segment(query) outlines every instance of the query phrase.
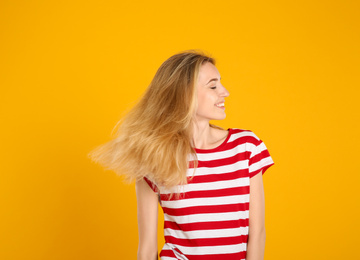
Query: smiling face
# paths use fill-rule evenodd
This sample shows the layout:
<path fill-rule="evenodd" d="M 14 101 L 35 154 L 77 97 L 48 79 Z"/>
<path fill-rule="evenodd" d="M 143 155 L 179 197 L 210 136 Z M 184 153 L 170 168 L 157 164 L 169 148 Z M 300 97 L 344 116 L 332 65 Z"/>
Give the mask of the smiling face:
<path fill-rule="evenodd" d="M 219 72 L 215 66 L 211 62 L 207 62 L 201 66 L 199 71 L 199 75 L 197 83 L 197 90 L 198 106 L 196 114 L 196 119 L 199 121 L 220 120 L 224 119 L 226 117 L 225 110 L 224 101 L 225 103 L 225 97 L 229 96 L 229 93 L 220 82 L 221 77 Z"/>

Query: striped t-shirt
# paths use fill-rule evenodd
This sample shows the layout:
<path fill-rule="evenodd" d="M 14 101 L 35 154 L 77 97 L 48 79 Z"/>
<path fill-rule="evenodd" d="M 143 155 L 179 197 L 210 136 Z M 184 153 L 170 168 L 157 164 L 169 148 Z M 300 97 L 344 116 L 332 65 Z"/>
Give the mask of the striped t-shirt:
<path fill-rule="evenodd" d="M 195 174 L 190 165 L 187 173 L 188 177 L 188 184 L 169 190 L 162 189 L 146 178 L 145 179 L 152 189 L 159 193 L 161 206 L 164 213 L 164 228 L 165 244 L 159 256 L 163 260 L 178 259 L 211 260 L 220 259 L 235 260 L 245 259 L 246 255 L 249 225 L 250 178 L 260 172 L 264 173 L 274 163 L 264 143 L 251 130 L 233 129 L 228 129 L 229 133 L 225 141 L 217 147 L 212 149 L 196 149 L 198 164 Z M 179 188 L 183 193 L 178 197 L 174 196 L 169 200 L 169 193 L 174 192 Z"/>

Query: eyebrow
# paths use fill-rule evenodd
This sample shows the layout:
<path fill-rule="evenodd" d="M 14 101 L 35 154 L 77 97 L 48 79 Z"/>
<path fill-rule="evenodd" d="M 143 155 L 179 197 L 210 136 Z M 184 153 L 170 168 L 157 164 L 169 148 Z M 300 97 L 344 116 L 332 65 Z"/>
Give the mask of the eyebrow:
<path fill-rule="evenodd" d="M 218 81 L 218 79 L 217 78 L 213 78 L 209 80 L 206 84 L 207 86 L 210 82 L 214 81 Z M 221 76 L 220 79 L 221 81 Z"/>

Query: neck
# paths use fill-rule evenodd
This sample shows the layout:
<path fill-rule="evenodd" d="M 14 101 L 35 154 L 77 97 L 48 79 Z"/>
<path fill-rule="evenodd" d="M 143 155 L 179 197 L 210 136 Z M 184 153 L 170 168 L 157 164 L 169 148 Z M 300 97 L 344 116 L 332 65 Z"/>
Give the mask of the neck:
<path fill-rule="evenodd" d="M 201 122 L 196 122 L 193 128 L 193 143 L 196 148 L 205 148 L 209 146 L 212 143 L 213 137 L 212 129 L 209 124 L 209 121 L 205 121 Z"/>

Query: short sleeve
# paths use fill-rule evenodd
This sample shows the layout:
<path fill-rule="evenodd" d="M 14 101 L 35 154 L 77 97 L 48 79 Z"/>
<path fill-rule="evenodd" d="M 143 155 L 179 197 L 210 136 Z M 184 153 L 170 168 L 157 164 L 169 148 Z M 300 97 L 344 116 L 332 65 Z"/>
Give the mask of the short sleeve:
<path fill-rule="evenodd" d="M 254 176 L 260 172 L 262 169 L 262 174 L 264 174 L 267 169 L 271 166 L 275 164 L 266 146 L 262 140 L 260 140 L 254 133 L 255 140 L 249 144 L 251 153 L 250 155 L 249 162 L 249 172 L 250 178 Z"/>
<path fill-rule="evenodd" d="M 144 177 L 144 179 L 150 187 L 154 192 L 158 193 L 158 187 L 151 181 L 146 177 Z"/>

